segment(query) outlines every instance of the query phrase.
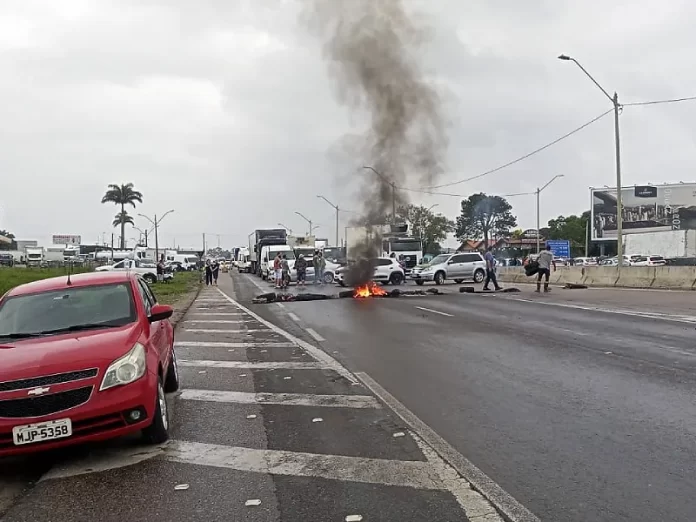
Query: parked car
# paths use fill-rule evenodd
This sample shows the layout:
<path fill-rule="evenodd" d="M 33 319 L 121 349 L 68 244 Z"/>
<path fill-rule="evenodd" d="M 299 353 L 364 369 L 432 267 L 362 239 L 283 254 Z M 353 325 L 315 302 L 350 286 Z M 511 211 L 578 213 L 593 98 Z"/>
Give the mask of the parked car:
<path fill-rule="evenodd" d="M 410 277 L 416 284 L 421 285 L 429 281 L 434 281 L 437 285 L 441 285 L 448 279 L 454 280 L 458 285 L 466 280 L 478 283 L 482 283 L 485 278 L 486 263 L 481 254 L 476 252 L 471 253 L 461 253 L 441 254 L 432 259 L 431 262 L 424 266 L 417 266 L 411 270 Z"/>
<path fill-rule="evenodd" d="M 645 256 L 637 258 L 633 262 L 632 266 L 665 266 L 667 263 L 663 256 Z"/>
<path fill-rule="evenodd" d="M 153 284 L 157 282 L 157 274 L 156 265 L 151 265 L 148 263 L 143 263 L 138 259 L 126 259 L 112 265 L 107 265 L 98 267 L 94 270 L 98 272 L 115 271 L 120 271 L 133 272 L 138 274 L 149 283 Z M 173 271 L 167 270 L 163 275 L 164 281 L 170 281 L 174 276 Z"/>
<path fill-rule="evenodd" d="M 331 284 L 335 282 L 336 276 L 336 272 L 341 266 L 328 260 L 325 260 L 325 268 L 323 276 L 323 282 L 326 284 Z M 315 277 L 312 257 L 307 258 L 308 267 L 305 274 L 307 283 L 313 283 Z M 293 266 L 290 272 L 291 283 L 297 283 L 297 272 L 293 264 Z"/>
<path fill-rule="evenodd" d="M 11 267 L 15 266 L 14 265 L 14 256 L 11 254 L 4 253 L 0 253 L 0 266 Z"/>
<path fill-rule="evenodd" d="M 173 345 L 175 333 L 169 320 L 174 310 L 169 306 L 159 304 L 146 282 L 135 272 L 112 271 L 81 274 L 51 278 L 18 286 L 0 298 L 0 447 L 0 456 L 48 450 L 84 442 L 104 440 L 140 431 L 148 443 L 162 443 L 169 438 L 170 418 L 165 393 L 177 391 L 179 378 Z"/>
<path fill-rule="evenodd" d="M 368 261 L 374 266 L 372 280 L 376 282 L 381 282 L 385 284 L 401 285 L 406 279 L 404 269 L 395 258 L 387 257 L 377 257 Z M 339 267 L 335 272 L 335 276 L 336 280 L 341 286 L 352 285 L 346 276 L 349 272 L 351 266 Z"/>

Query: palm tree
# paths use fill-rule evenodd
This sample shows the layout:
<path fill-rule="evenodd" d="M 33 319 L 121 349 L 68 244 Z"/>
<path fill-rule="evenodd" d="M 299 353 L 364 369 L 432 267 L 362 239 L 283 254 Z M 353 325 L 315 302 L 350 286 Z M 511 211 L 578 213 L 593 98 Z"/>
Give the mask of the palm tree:
<path fill-rule="evenodd" d="M 125 250 L 125 227 L 126 223 L 134 224 L 132 217 L 127 214 L 125 207 L 127 204 L 136 207 L 136 202 L 142 203 L 143 196 L 141 192 L 134 190 L 134 183 L 129 183 L 120 185 L 112 184 L 108 185 L 108 189 L 102 199 L 101 203 L 113 203 L 121 206 L 121 212 L 117 214 L 112 226 L 117 227 L 120 223 L 121 231 L 121 240 L 120 249 Z"/>

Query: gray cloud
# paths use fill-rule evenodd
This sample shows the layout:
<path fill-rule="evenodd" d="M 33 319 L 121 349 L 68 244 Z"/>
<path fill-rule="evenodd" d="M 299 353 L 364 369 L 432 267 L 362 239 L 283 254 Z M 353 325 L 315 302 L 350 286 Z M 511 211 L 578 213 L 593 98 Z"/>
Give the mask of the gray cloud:
<path fill-rule="evenodd" d="M 293 214 L 297 209 L 325 226 L 320 232 L 333 239 L 332 210 L 315 196 L 320 193 L 348 208 L 359 208 L 357 187 L 343 180 L 356 166 L 346 154 L 331 154 L 342 135 L 359 133 L 368 120 L 364 114 L 351 114 L 335 102 L 319 44 L 298 23 L 299 2 L 272 0 L 230 2 L 69 0 L 51 3 L 23 0 L 0 5 L 0 224 L 21 236 L 47 240 L 52 233 L 80 233 L 89 241 L 109 232 L 114 209 L 98 203 L 107 183 L 132 181 L 146 196 L 140 211 L 149 215 L 175 208 L 162 227 L 164 243 L 199 244 L 201 232 L 220 233 L 224 244 L 243 243 L 251 229 L 283 222 L 300 232 L 305 224 Z M 554 59 L 561 51 L 576 56 L 609 91 L 617 90 L 625 102 L 696 94 L 696 74 L 688 68 L 696 46 L 689 23 L 696 15 L 696 5 L 683 1 L 634 1 L 630 9 L 597 1 L 471 2 L 412 2 L 435 27 L 423 56 L 429 77 L 440 86 L 451 127 L 443 181 L 457 181 L 506 162 L 557 137 L 611 107 L 598 90 L 571 64 Z M 612 123 L 609 117 L 537 156 L 491 176 L 442 191 L 466 194 L 480 190 L 501 194 L 532 190 L 559 172 L 566 175 L 549 188 L 542 200 L 542 220 L 588 207 L 590 185 L 614 184 Z M 695 102 L 669 106 L 627 107 L 621 117 L 625 183 L 693 181 Z M 411 199 L 452 215 L 458 211 L 458 199 L 412 194 Z M 523 226 L 534 226 L 534 199 L 522 196 L 511 200 Z"/>

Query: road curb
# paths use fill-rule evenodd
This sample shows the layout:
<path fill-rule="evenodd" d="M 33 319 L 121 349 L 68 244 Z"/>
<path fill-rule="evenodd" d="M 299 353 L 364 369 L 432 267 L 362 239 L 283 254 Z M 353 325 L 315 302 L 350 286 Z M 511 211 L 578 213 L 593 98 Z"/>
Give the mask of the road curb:
<path fill-rule="evenodd" d="M 188 296 L 181 300 L 183 303 L 182 307 L 175 303 L 175 310 L 170 321 L 173 327 L 176 328 L 178 324 L 184 317 L 200 294 L 202 286 L 199 282 L 197 289 L 189 293 Z"/>

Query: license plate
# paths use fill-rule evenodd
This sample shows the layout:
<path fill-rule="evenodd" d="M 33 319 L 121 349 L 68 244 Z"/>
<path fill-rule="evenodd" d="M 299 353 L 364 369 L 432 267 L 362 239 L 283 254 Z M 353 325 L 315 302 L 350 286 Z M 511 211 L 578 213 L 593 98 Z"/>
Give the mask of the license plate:
<path fill-rule="evenodd" d="M 68 437 L 72 435 L 72 427 L 70 418 L 51 421 L 21 426 L 17 426 L 13 428 L 13 440 L 15 445 L 22 445 L 63 438 Z"/>

